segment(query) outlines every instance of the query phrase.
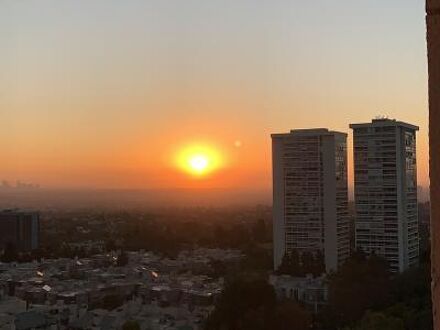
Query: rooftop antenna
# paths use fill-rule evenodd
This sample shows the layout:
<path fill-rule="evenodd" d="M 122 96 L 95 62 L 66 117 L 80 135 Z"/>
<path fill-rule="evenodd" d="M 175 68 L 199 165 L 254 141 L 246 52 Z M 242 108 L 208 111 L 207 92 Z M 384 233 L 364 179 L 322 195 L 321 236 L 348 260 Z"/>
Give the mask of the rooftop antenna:
<path fill-rule="evenodd" d="M 376 120 L 386 120 L 390 118 L 386 115 L 380 114 L 376 116 L 375 119 Z"/>

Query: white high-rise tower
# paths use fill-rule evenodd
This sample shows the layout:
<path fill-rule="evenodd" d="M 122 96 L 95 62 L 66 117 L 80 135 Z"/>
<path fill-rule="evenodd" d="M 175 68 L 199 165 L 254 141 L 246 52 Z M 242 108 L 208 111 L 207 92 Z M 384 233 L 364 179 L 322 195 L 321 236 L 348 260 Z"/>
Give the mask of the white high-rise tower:
<path fill-rule="evenodd" d="M 350 255 L 347 179 L 347 163 L 346 134 L 325 129 L 307 129 L 303 130 L 292 130 L 289 134 L 272 134 L 273 180 L 273 215 L 274 237 L 274 268 L 278 270 L 284 255 L 295 251 L 299 254 L 308 253 L 321 253 L 324 257 L 326 272 L 335 270 Z"/>
<path fill-rule="evenodd" d="M 417 191 L 416 142 L 416 136 L 417 126 L 389 119 L 376 119 L 369 123 L 349 125 L 353 129 L 354 145 L 354 176 L 356 220 L 356 248 L 360 249 L 369 254 L 373 253 L 385 258 L 389 263 L 391 270 L 401 272 L 418 262 L 419 250 Z"/>

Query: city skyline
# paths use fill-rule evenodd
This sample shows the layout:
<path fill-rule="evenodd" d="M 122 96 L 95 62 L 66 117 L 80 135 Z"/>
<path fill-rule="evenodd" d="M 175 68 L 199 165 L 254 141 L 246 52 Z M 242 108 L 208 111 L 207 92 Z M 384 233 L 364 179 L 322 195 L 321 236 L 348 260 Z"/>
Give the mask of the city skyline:
<path fill-rule="evenodd" d="M 365 122 L 379 114 L 420 125 L 418 144 L 419 185 L 428 186 L 427 146 L 426 59 L 424 39 L 423 3 L 407 1 L 367 4 L 344 1 L 331 5 L 322 0 L 319 4 L 280 3 L 268 5 L 262 2 L 241 1 L 228 3 L 168 2 L 107 2 L 105 7 L 87 2 L 57 3 L 45 1 L 36 3 L 3 2 L 0 6 L 0 38 L 4 41 L 5 51 L 0 54 L 0 65 L 3 73 L 0 77 L 2 120 L 7 126 L 0 134 L 4 160 L 0 168 L 4 179 L 10 181 L 37 182 L 43 187 L 63 188 L 196 189 L 232 189 L 243 186 L 252 191 L 271 190 L 270 149 L 269 134 L 299 128 L 324 127 L 349 133 L 349 122 Z M 174 157 L 184 147 L 200 143 L 212 146 L 225 160 L 224 166 L 201 180 L 187 174 L 174 165 Z M 348 135 L 349 183 L 352 187 L 352 138 Z"/>

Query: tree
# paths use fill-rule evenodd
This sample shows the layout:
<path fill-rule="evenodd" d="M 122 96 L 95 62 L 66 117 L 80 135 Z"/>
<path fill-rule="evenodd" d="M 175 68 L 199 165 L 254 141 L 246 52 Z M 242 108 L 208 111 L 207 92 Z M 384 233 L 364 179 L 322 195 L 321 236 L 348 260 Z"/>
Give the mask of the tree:
<path fill-rule="evenodd" d="M 392 316 L 386 316 L 385 314 L 376 312 L 367 311 L 357 327 L 354 328 L 354 330 L 405 330 L 404 322 L 400 319 Z"/>
<path fill-rule="evenodd" d="M 113 310 L 123 305 L 124 301 L 124 298 L 120 296 L 116 295 L 108 295 L 106 296 L 105 296 L 101 303 L 94 307 L 96 307 L 105 309 L 109 311 Z"/>
<path fill-rule="evenodd" d="M 398 275 L 393 281 L 392 288 L 392 297 L 394 304 L 385 310 L 386 314 L 396 317 L 401 318 L 404 322 L 407 329 L 415 330 L 432 329 L 432 309 L 430 285 L 431 281 L 430 268 L 429 260 L 427 260 L 418 267 L 410 269 L 403 273 Z"/>
<path fill-rule="evenodd" d="M 270 329 L 285 330 L 309 330 L 312 326 L 313 322 L 312 315 L 299 305 L 296 303 L 289 301 L 285 301 L 277 306 L 275 312 L 273 320 L 273 325 Z"/>
<path fill-rule="evenodd" d="M 426 302 L 431 301 L 431 280 L 430 265 L 426 264 L 419 267 L 410 269 L 401 274 L 399 274 L 393 282 L 392 290 L 392 294 L 395 301 L 404 303 L 410 307 L 416 309 L 420 309 L 426 307 L 431 307 L 426 305 Z"/>
<path fill-rule="evenodd" d="M 241 259 L 240 266 L 239 265 L 240 270 L 244 271 L 248 270 L 254 272 L 262 272 L 267 273 L 268 271 L 272 271 L 273 263 L 272 251 L 263 248 L 254 244 L 250 244 L 243 252 L 245 257 Z"/>
<path fill-rule="evenodd" d="M 122 330 L 139 330 L 141 329 L 139 324 L 138 322 L 133 320 L 128 320 L 130 321 L 126 321 L 123 325 Z"/>
<path fill-rule="evenodd" d="M 108 252 L 116 250 L 117 246 L 116 248 L 116 243 L 114 239 L 113 239 L 110 238 L 105 241 L 105 248 L 107 252 L 108 250 Z"/>
<path fill-rule="evenodd" d="M 385 260 L 376 256 L 367 257 L 361 253 L 355 253 L 337 272 L 329 277 L 329 300 L 327 309 L 323 312 L 323 324 L 330 325 L 328 328 L 335 328 L 352 325 L 362 318 L 365 310 L 373 310 L 382 309 L 390 304 L 392 300 L 391 293 L 391 275 L 388 270 L 388 266 Z"/>
<path fill-rule="evenodd" d="M 276 272 L 280 275 L 302 276 L 304 275 L 300 263 L 300 258 L 298 252 L 295 250 L 293 250 L 289 253 L 287 253 L 283 256 L 281 264 Z"/>
<path fill-rule="evenodd" d="M 255 309 L 251 309 L 246 311 L 241 317 L 238 321 L 238 325 L 237 329 L 244 330 L 266 330 L 270 328 L 268 322 L 268 318 L 265 314 L 264 309 L 260 308 Z"/>
<path fill-rule="evenodd" d="M 127 265 L 129 260 L 127 253 L 124 251 L 123 250 L 119 256 L 118 255 L 117 262 L 117 266 L 121 267 Z"/>
<path fill-rule="evenodd" d="M 217 303 L 214 310 L 209 317 L 206 324 L 206 328 L 211 330 L 222 329 L 238 330 L 253 329 L 258 324 L 257 329 L 269 329 L 269 327 L 276 304 L 276 296 L 273 287 L 269 285 L 266 279 L 258 277 L 246 276 L 243 275 L 227 280 L 224 290 Z M 254 316 L 258 315 L 258 323 Z"/>
<path fill-rule="evenodd" d="M 325 261 L 325 257 L 322 251 L 321 250 L 317 250 L 319 251 L 313 256 L 313 263 L 311 269 L 311 273 L 315 276 L 319 276 L 326 272 Z"/>
<path fill-rule="evenodd" d="M 9 242 L 8 242 L 5 247 L 1 259 L 2 262 L 7 262 L 7 263 L 15 261 L 17 261 L 19 256 L 15 245 L 13 243 Z"/>
<path fill-rule="evenodd" d="M 315 267 L 314 254 L 306 251 L 301 254 L 301 273 L 304 275 L 309 274 L 313 274 L 315 270 Z"/>
<path fill-rule="evenodd" d="M 281 275 L 300 276 L 304 276 L 308 274 L 312 274 L 314 276 L 318 276 L 322 275 L 325 271 L 325 260 L 322 251 L 317 251 L 316 253 L 306 252 L 299 254 L 296 250 L 292 250 L 290 253 L 286 253 L 283 257 L 281 264 L 277 271 L 277 274 Z"/>
<path fill-rule="evenodd" d="M 259 218 L 253 226 L 252 230 L 254 239 L 259 243 L 263 243 L 271 240 L 268 234 L 269 232 L 266 225 L 264 219 Z"/>

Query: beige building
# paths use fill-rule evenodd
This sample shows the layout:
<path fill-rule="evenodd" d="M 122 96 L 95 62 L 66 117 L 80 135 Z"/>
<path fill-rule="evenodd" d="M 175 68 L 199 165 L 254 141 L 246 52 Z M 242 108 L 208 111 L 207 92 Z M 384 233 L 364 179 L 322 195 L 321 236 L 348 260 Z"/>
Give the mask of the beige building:
<path fill-rule="evenodd" d="M 356 238 L 356 248 L 370 254 L 374 253 L 385 258 L 388 262 L 392 271 L 401 272 L 418 263 L 419 251 L 416 150 L 416 136 L 417 126 L 389 119 L 375 119 L 371 123 L 353 124 L 349 126 L 353 129 L 354 163 L 354 182 L 356 218 L 355 222 Z"/>
<path fill-rule="evenodd" d="M 348 206 L 346 134 L 325 129 L 308 129 L 304 130 L 292 130 L 289 134 L 272 134 L 273 180 L 274 269 L 279 267 L 285 254 L 295 251 L 299 254 L 305 253 L 320 254 L 324 256 L 325 266 L 327 272 L 336 270 L 340 264 L 348 258 L 350 252 Z"/>

